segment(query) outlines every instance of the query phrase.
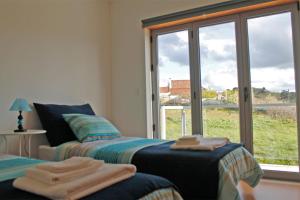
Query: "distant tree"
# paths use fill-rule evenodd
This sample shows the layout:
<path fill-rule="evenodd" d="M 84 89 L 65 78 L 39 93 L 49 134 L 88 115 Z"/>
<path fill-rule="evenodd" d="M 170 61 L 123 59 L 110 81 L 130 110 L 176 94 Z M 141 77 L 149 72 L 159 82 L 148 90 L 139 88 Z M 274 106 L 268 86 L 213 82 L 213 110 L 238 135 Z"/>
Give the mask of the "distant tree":
<path fill-rule="evenodd" d="M 204 89 L 203 87 L 202 92 L 202 98 L 209 98 L 210 99 L 217 98 L 217 92 L 214 90 Z"/>
<path fill-rule="evenodd" d="M 294 92 L 289 92 L 289 97 L 288 98 L 290 103 L 295 103 L 296 101 L 296 93 Z"/>
<path fill-rule="evenodd" d="M 252 88 L 253 94 L 255 98 L 258 98 L 263 99 L 267 97 L 270 93 L 270 91 L 269 91 L 264 87 L 260 88 Z"/>
<path fill-rule="evenodd" d="M 284 102 L 288 102 L 289 98 L 289 90 L 282 90 L 282 92 L 280 94 L 280 100 Z"/>
<path fill-rule="evenodd" d="M 223 96 L 225 96 L 225 101 L 229 103 L 237 104 L 238 102 L 239 96 L 238 89 L 236 88 L 231 89 L 233 90 L 228 89 L 223 92 Z"/>

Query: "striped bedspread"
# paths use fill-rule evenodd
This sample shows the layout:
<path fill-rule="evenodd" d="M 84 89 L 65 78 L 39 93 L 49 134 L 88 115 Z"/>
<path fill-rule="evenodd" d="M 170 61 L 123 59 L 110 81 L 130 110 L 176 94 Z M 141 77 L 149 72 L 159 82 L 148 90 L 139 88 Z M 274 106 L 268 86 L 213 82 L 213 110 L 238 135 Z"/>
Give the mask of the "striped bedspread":
<path fill-rule="evenodd" d="M 56 160 L 58 161 L 66 159 L 74 156 L 91 157 L 99 160 L 103 160 L 108 163 L 114 163 L 119 164 L 121 163 L 126 164 L 130 164 L 133 156 L 138 151 L 143 148 L 168 142 L 169 141 L 165 141 L 157 139 L 134 138 L 132 137 L 123 137 L 110 140 L 100 140 L 92 142 L 81 143 L 77 141 L 72 141 L 58 146 L 56 153 Z"/>
<path fill-rule="evenodd" d="M 140 200 L 183 200 L 179 193 L 176 190 L 172 188 L 166 188 L 164 189 L 160 189 L 153 192 L 139 199 Z"/>
<path fill-rule="evenodd" d="M 170 141 L 166 141 L 140 138 L 131 138 L 123 137 L 116 139 L 103 141 L 97 141 L 84 143 L 80 143 L 76 141 L 69 142 L 61 145 L 56 148 L 56 160 L 63 160 L 75 156 L 84 156 L 91 157 L 111 163 L 130 163 L 135 153 L 143 148 L 164 143 Z M 240 198 L 237 188 L 237 185 L 240 180 L 244 180 L 252 187 L 256 186 L 263 174 L 261 168 L 251 154 L 243 147 L 239 147 L 226 155 L 220 160 L 218 165 L 219 175 L 218 200 L 239 200 Z"/>
<path fill-rule="evenodd" d="M 40 163 L 45 162 L 45 161 L 38 160 L 34 159 L 30 159 L 16 156 L 8 155 L 0 155 L 0 182 L 12 179 L 25 175 L 25 170 L 28 168 Z"/>
<path fill-rule="evenodd" d="M 263 174 L 263 172 L 259 165 L 250 153 L 249 153 L 245 148 L 241 147 L 236 149 L 229 153 L 220 160 L 218 165 L 219 171 L 219 181 L 218 200 L 241 200 L 238 192 L 237 185 L 240 180 L 243 180 L 249 184 L 250 186 L 255 187 L 259 182 Z"/>

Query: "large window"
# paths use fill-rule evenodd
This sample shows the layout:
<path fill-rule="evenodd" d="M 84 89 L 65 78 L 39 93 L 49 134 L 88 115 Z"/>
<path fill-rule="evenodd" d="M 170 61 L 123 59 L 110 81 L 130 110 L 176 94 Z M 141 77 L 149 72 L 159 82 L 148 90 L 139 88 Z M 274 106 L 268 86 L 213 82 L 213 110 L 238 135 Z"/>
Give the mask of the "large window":
<path fill-rule="evenodd" d="M 238 142 L 240 141 L 239 112 L 239 100 L 238 79 L 237 64 L 236 47 L 235 22 L 227 22 L 214 25 L 205 25 L 199 28 L 199 41 L 201 76 L 202 106 L 202 118 L 203 134 L 206 136 L 227 136 L 231 141 Z"/>
<path fill-rule="evenodd" d="M 278 14 L 251 18 L 247 19 L 249 47 L 252 102 L 252 120 L 254 151 L 255 157 L 262 163 L 283 165 L 298 166 L 297 120 L 296 103 L 295 70 L 293 52 L 293 42 L 291 16 L 290 11 Z"/>
<path fill-rule="evenodd" d="M 153 115 L 155 128 L 154 134 L 163 139 L 175 139 L 186 134 L 202 134 L 206 136 L 220 136 L 227 137 L 234 142 L 242 142 L 261 164 L 263 168 L 271 172 L 280 171 L 284 174 L 296 173 L 299 179 L 299 113 L 299 82 L 300 77 L 299 60 L 295 55 L 299 52 L 299 17 L 296 5 L 291 4 L 283 6 L 251 11 L 224 17 L 215 18 L 152 31 L 153 43 L 152 48 L 154 69 L 152 74 L 153 92 L 157 98 L 153 98 Z"/>
<path fill-rule="evenodd" d="M 182 135 L 192 134 L 191 125 L 191 93 L 190 72 L 189 57 L 188 30 L 172 33 L 168 33 L 157 36 L 158 52 L 159 92 L 161 121 L 160 122 L 160 134 L 162 139 L 171 139 L 176 138 Z"/>

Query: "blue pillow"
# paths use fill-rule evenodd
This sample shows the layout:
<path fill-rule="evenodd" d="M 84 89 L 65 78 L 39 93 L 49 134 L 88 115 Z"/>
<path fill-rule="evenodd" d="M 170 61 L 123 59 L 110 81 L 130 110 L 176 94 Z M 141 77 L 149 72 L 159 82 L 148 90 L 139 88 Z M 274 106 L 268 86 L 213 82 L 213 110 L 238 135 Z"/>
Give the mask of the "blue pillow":
<path fill-rule="evenodd" d="M 98 140 L 104 140 L 117 138 L 121 136 L 121 134 L 117 128 L 111 123 L 106 119 L 104 117 L 88 115 L 80 114 L 63 114 L 64 119 L 69 125 L 80 142 L 88 142 Z"/>
<path fill-rule="evenodd" d="M 93 110 L 89 104 L 79 105 L 62 105 L 48 104 L 44 104 L 34 103 L 34 107 L 35 107 L 40 119 L 41 123 L 43 127 L 47 132 L 46 133 L 47 139 L 51 146 L 57 146 L 64 143 L 70 141 L 75 140 L 77 139 L 68 125 L 63 118 L 62 114 L 67 114 L 74 113 L 90 115 L 95 115 L 94 111 Z"/>

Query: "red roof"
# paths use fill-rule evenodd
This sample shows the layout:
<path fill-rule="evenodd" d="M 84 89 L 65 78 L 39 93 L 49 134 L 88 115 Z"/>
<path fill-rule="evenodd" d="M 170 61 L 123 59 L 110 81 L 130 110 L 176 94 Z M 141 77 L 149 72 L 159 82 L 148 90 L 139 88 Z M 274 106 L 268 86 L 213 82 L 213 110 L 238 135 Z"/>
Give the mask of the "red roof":
<path fill-rule="evenodd" d="M 165 87 L 160 87 L 160 93 L 169 93 L 169 91 L 171 95 L 190 95 L 190 80 L 171 80 L 171 84 L 169 86 Z"/>
<path fill-rule="evenodd" d="M 190 93 L 190 88 L 171 88 L 171 95 L 189 95 Z"/>
<path fill-rule="evenodd" d="M 160 87 L 160 93 L 169 93 L 170 92 L 169 87 Z"/>
<path fill-rule="evenodd" d="M 172 89 L 173 88 L 179 88 L 177 89 L 182 88 L 190 88 L 190 80 L 171 80 Z"/>

